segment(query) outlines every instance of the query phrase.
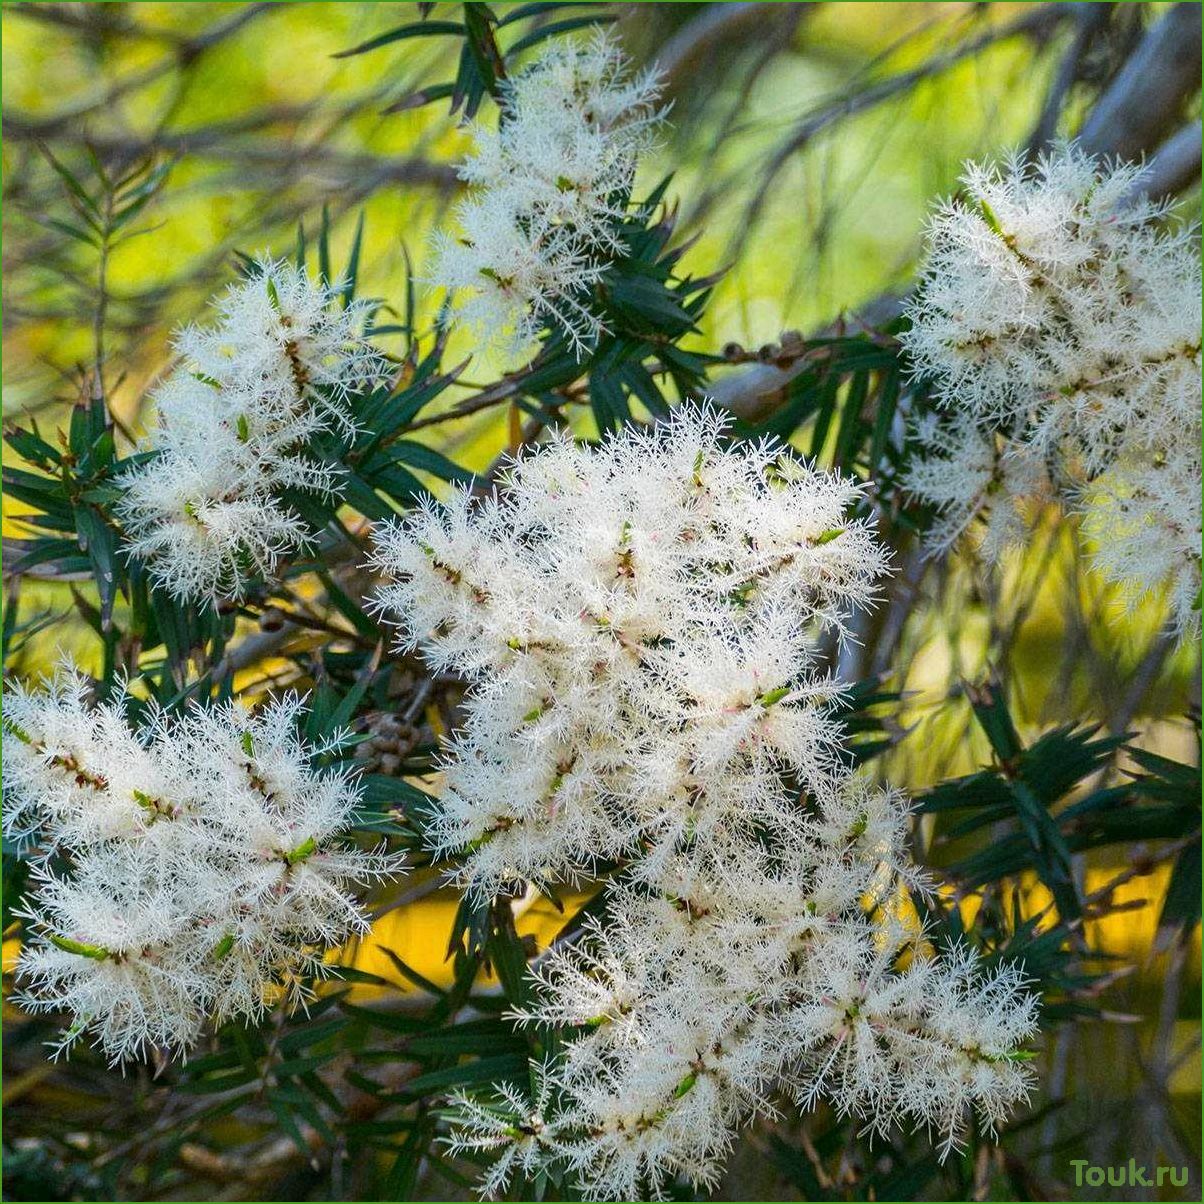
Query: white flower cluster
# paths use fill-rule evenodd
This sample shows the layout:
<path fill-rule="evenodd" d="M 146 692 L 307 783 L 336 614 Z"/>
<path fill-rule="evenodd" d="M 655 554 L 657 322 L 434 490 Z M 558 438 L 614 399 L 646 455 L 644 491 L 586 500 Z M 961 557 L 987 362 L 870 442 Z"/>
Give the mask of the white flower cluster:
<path fill-rule="evenodd" d="M 653 75 L 632 76 L 618 46 L 600 34 L 584 45 L 559 44 L 545 52 L 531 67 L 505 81 L 498 129 L 472 125 L 476 153 L 461 166 L 460 175 L 472 188 L 458 209 L 459 236 L 437 235 L 431 282 L 449 290 L 457 317 L 510 356 L 529 350 L 545 322 L 561 327 L 575 346 L 582 349 L 603 329 L 585 294 L 602 277 L 608 258 L 623 248 L 615 228 L 625 212 L 640 154 L 650 147 L 661 113 L 657 106 L 658 85 Z"/>
<path fill-rule="evenodd" d="M 1033 1031 L 1036 1002 L 1013 967 L 986 973 L 965 949 L 937 959 L 917 931 L 889 918 L 903 884 L 924 885 L 905 851 L 907 804 L 850 772 L 835 709 L 839 689 L 814 666 L 816 633 L 871 600 L 887 558 L 867 523 L 848 517 L 858 485 L 808 468 L 771 443 L 729 450 L 715 414 L 686 408 L 647 432 L 628 429 L 591 450 L 557 439 L 511 467 L 502 493 L 484 499 L 461 490 L 442 508 L 421 511 L 383 537 L 375 563 L 394 578 L 380 603 L 435 665 L 474 681 L 446 766 L 446 788 L 429 830 L 439 851 L 459 857 L 458 878 L 479 898 L 524 882 L 570 881 L 623 863 L 607 888 L 605 913 L 579 943 L 554 950 L 540 968 L 538 999 L 522 1022 L 583 1028 L 544 1073 L 534 1100 L 507 1086 L 493 1099 L 458 1098 L 452 1149 L 497 1152 L 484 1191 L 501 1192 L 514 1169 L 570 1172 L 590 1199 L 633 1199 L 680 1176 L 712 1186 L 736 1132 L 784 1086 L 806 1107 L 822 1095 L 875 1130 L 904 1121 L 938 1128 L 947 1149 L 958 1141 L 972 1104 L 990 1126 L 1028 1092 L 1030 1075 L 1017 1046 Z"/>
<path fill-rule="evenodd" d="M 350 887 L 400 872 L 401 858 L 340 843 L 359 796 L 354 782 L 343 772 L 314 770 L 311 760 L 328 750 L 306 745 L 296 734 L 301 701 L 292 694 L 253 714 L 234 704 L 192 709 L 175 717 L 153 709 L 142 724 L 131 727 L 126 696 L 92 706 L 89 679 L 66 664 L 38 690 L 14 686 L 4 698 L 4 834 L 36 851 L 22 949 L 17 965 L 20 1005 L 32 1011 L 65 1011 L 74 1015 L 59 1048 L 87 1034 L 116 1063 L 153 1049 L 185 1054 L 209 1020 L 257 1019 L 274 1000 L 305 1001 L 305 977 L 323 973 L 323 953 L 368 927 Z"/>
<path fill-rule="evenodd" d="M 1177 624 L 1184 632 L 1198 626 L 1201 552 L 1201 331 L 1199 250 L 1194 230 L 1159 225 L 1166 211 L 1140 194 L 1141 167 L 1103 164 L 1071 145 L 1031 161 L 1014 158 L 1000 167 L 967 165 L 961 193 L 941 207 L 931 223 L 928 260 L 918 293 L 908 308 L 913 326 L 902 337 L 919 373 L 932 379 L 947 416 L 924 424 L 918 432 L 929 453 L 912 469 L 910 487 L 943 513 L 934 536 L 947 545 L 979 514 L 986 517 L 985 551 L 993 557 L 1025 533 L 1025 503 L 1056 500 L 1084 512 L 1099 569 L 1135 596 L 1165 584 Z"/>
<path fill-rule="evenodd" d="M 382 374 L 384 362 L 362 335 L 367 302 L 338 305 L 339 289 L 313 282 L 304 270 L 283 261 L 262 260 L 216 303 L 220 318 L 212 328 L 184 328 L 174 343 L 184 362 L 155 394 L 159 424 L 151 439 L 155 454 L 126 472 L 120 482 L 126 491 L 117 508 L 127 536 L 126 553 L 146 561 L 151 579 L 182 602 L 241 597 L 250 576 L 273 573 L 281 557 L 303 547 L 309 540 L 307 525 L 280 495 L 289 489 L 333 496 L 339 492 L 339 468 L 307 454 L 306 443 L 319 431 L 355 429 L 346 401 L 349 394 L 372 385 Z"/>

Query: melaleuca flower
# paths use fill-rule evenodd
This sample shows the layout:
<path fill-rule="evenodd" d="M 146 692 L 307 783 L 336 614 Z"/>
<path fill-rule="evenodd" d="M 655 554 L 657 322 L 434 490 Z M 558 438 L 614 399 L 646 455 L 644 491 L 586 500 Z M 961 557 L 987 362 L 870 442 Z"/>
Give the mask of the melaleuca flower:
<path fill-rule="evenodd" d="M 574 1028 L 576 1035 L 545 1073 L 551 1084 L 537 1101 L 511 1101 L 523 1124 L 503 1127 L 484 1102 L 461 1099 L 448 1140 L 453 1149 L 498 1149 L 508 1164 L 569 1174 L 590 1200 L 658 1199 L 677 1175 L 701 1187 L 715 1186 L 736 1132 L 757 1115 L 772 1115 L 783 1086 L 807 1109 L 824 1099 L 878 1133 L 899 1125 L 931 1128 L 944 1155 L 961 1144 L 973 1111 L 990 1132 L 1031 1091 L 1033 1076 L 1023 1044 L 1035 1031 L 1036 1000 L 1014 965 L 987 972 L 967 947 L 921 952 L 915 931 L 905 937 L 868 918 L 850 886 L 865 886 L 881 873 L 870 857 L 851 860 L 838 844 L 815 844 L 796 867 L 759 865 L 748 844 L 737 852 L 741 888 L 730 883 L 686 894 L 611 886 L 605 920 L 589 923 L 583 940 L 553 950 L 538 971 L 537 1002 L 515 1014 L 522 1024 Z M 492 1193 L 500 1184 L 493 1173 L 482 1189 Z"/>
<path fill-rule="evenodd" d="M 912 490 L 941 511 L 933 540 L 945 546 L 979 514 L 988 515 L 987 554 L 992 558 L 1029 529 L 1014 500 L 1057 501 L 1086 510 L 1095 537 L 1096 563 L 1109 578 L 1138 593 L 1169 583 L 1174 620 L 1184 631 L 1198 623 L 1201 370 L 1199 253 L 1194 231 L 1161 222 L 1167 211 L 1140 194 L 1141 167 L 1103 164 L 1070 145 L 1030 162 L 1015 157 L 1000 168 L 967 164 L 961 193 L 938 210 L 931 223 L 927 265 L 909 311 L 912 327 L 901 336 L 919 374 L 930 379 L 948 418 L 916 428 L 922 454 L 909 475 Z M 1143 497 L 1168 508 L 1160 515 L 1139 516 Z M 1161 474 L 1160 467 L 1173 456 L 1177 469 Z"/>
<path fill-rule="evenodd" d="M 5 696 L 4 833 L 35 848 L 35 870 L 22 913 L 28 923 L 17 968 L 20 1005 L 35 1011 L 66 1011 L 74 1015 L 61 1046 L 88 1034 L 115 1063 L 153 1048 L 185 1054 L 210 1019 L 258 1018 L 278 995 L 303 1003 L 307 979 L 324 973 L 324 953 L 368 927 L 350 888 L 400 872 L 400 857 L 364 851 L 342 840 L 360 796 L 353 779 L 343 771 L 314 769 L 313 761 L 338 745 L 308 746 L 295 731 L 302 702 L 291 694 L 252 714 L 233 704 L 169 714 L 151 709 L 136 727 L 129 722 L 130 703 L 122 693 L 106 703 L 90 704 L 88 680 L 67 664 L 39 691 L 15 687 Z"/>
<path fill-rule="evenodd" d="M 549 1155 L 560 1156 L 570 1148 L 561 1141 L 556 1125 L 544 1119 L 549 1108 L 553 1084 L 545 1064 L 532 1064 L 534 1099 L 529 1101 L 524 1093 L 509 1083 L 500 1083 L 491 1097 L 478 1098 L 459 1091 L 452 1094 L 447 1114 L 458 1126 L 448 1143 L 453 1153 L 488 1153 L 497 1155 L 483 1181 L 483 1191 L 490 1196 L 500 1196 L 505 1190 L 517 1168 L 531 1178 L 547 1163 Z"/>
<path fill-rule="evenodd" d="M 481 683 L 466 703 L 467 725 L 454 742 L 444 805 L 430 832 L 444 853 L 472 847 L 460 870 L 469 888 L 488 897 L 512 878 L 548 881 L 587 874 L 597 860 L 676 843 L 688 829 L 701 849 L 709 833 L 776 820 L 789 797 L 780 773 L 787 768 L 822 795 L 842 757 L 835 685 L 811 667 L 815 626 L 871 599 L 886 558 L 866 522 L 847 515 L 860 490 L 855 483 L 809 470 L 769 443 L 730 453 L 720 443 L 723 422 L 710 413 L 682 410 L 672 422 L 645 433 L 627 433 L 589 451 L 561 438 L 511 466 L 499 497 L 482 501 L 463 487 L 443 507 L 427 506 L 381 536 L 374 564 L 396 580 L 379 595 L 379 606 L 433 661 Z"/>
<path fill-rule="evenodd" d="M 584 45 L 560 44 L 545 51 L 536 63 L 503 83 L 500 121 L 496 130 L 473 124 L 474 154 L 462 165 L 460 175 L 473 189 L 457 211 L 459 235 L 437 237 L 431 282 L 449 290 L 456 316 L 511 356 L 528 349 L 545 324 L 561 328 L 577 348 L 585 348 L 603 329 L 587 298 L 612 256 L 624 248 L 616 227 L 626 212 L 639 156 L 649 148 L 662 115 L 657 106 L 658 85 L 653 75 L 632 76 L 617 45 L 600 34 Z"/>
<path fill-rule="evenodd" d="M 856 483 L 808 468 L 775 443 L 725 446 L 723 421 L 709 411 L 682 407 L 670 421 L 645 431 L 629 428 L 589 449 L 560 436 L 512 465 L 491 497 L 462 490 L 382 533 L 374 563 L 392 579 L 378 598 L 382 610 L 435 666 L 470 680 L 463 727 L 448 744 L 444 792 L 426 830 L 435 850 L 454 859 L 450 873 L 476 897 L 588 876 L 603 864 L 622 863 L 625 872 L 608 883 L 604 918 L 587 920 L 582 939 L 553 950 L 537 968 L 533 1003 L 514 1014 L 519 1023 L 576 1030 L 558 1057 L 542 1068 L 538 1096 L 460 1097 L 450 1141 L 454 1149 L 500 1152 L 484 1190 L 501 1191 L 514 1169 L 565 1172 L 590 1199 L 628 1199 L 661 1194 L 676 1175 L 713 1186 L 736 1132 L 787 1085 L 807 1104 L 823 1096 L 875 1126 L 933 1125 L 947 1149 L 959 1140 L 975 1103 L 989 1124 L 1026 1096 L 1031 1078 L 1018 1047 L 1031 1033 L 1035 1001 L 1015 969 L 982 979 L 970 954 L 905 961 L 890 911 L 902 888 L 927 889 L 906 851 L 907 802 L 851 773 L 838 707 L 840 688 L 816 667 L 816 638 L 871 601 L 887 560 L 868 523 L 849 514 L 860 494 Z M 909 1012 L 927 1044 L 911 1059 L 901 1043 L 864 1082 L 835 1071 L 844 1045 L 836 1019 L 858 1005 L 849 992 L 869 989 L 882 1016 L 927 985 L 950 982 L 939 1006 L 966 1010 L 965 1035 L 931 1000 Z"/>
<path fill-rule="evenodd" d="M 1036 1002 L 1020 969 L 1009 965 L 987 973 L 969 946 L 952 946 L 934 958 L 915 951 L 910 935 L 903 944 L 849 931 L 842 942 L 815 942 L 801 970 L 794 1000 L 781 1013 L 783 1043 L 795 1054 L 787 1077 L 804 1107 L 826 1096 L 840 1112 L 862 1119 L 866 1131 L 884 1133 L 901 1121 L 927 1125 L 939 1137 L 942 1157 L 962 1144 L 967 1117 L 974 1109 L 991 1135 L 1019 1100 L 1027 1100 L 1033 1077 L 1022 1043 L 1036 1032 Z M 903 969 L 896 964 L 904 949 L 913 954 Z"/>
<path fill-rule="evenodd" d="M 126 721 L 124 700 L 119 694 L 116 701 L 93 703 L 91 680 L 67 664 L 33 690 L 14 680 L 4 692 L 2 721 L 6 738 L 3 762 L 4 834 L 17 843 L 65 844 L 100 843 L 141 829 L 143 818 L 134 790 L 155 799 L 164 793 L 157 776 L 168 768 L 158 763 L 144 740 Z"/>
<path fill-rule="evenodd" d="M 1039 508 L 1057 499 L 1043 456 L 1029 445 L 1011 443 L 993 431 L 981 429 L 970 421 L 960 425 L 923 420 L 915 430 L 924 453 L 911 464 L 906 482 L 911 491 L 936 507 L 936 518 L 926 534 L 930 546 L 941 549 L 951 547 L 976 518 L 981 524 L 979 547 L 986 561 L 994 564 L 1007 550 L 1023 541 Z"/>
<path fill-rule="evenodd" d="M 264 260 L 217 302 L 218 322 L 210 328 L 184 328 L 175 343 L 184 363 L 155 394 L 159 422 L 149 441 L 155 454 L 126 472 L 120 481 L 125 491 L 117 510 L 125 528 L 127 553 L 146 561 L 151 579 L 182 601 L 240 598 L 250 576 L 273 574 L 280 560 L 309 542 L 309 528 L 281 495 L 288 489 L 335 496 L 339 493 L 339 470 L 308 453 L 306 444 L 321 430 L 353 431 L 348 395 L 371 386 L 382 374 L 384 362 L 362 335 L 368 303 L 340 304 L 340 290 L 311 281 L 306 272 L 287 263 Z"/>
<path fill-rule="evenodd" d="M 1140 450 L 1122 457 L 1083 489 L 1080 507 L 1084 532 L 1092 545 L 1093 563 L 1109 580 L 1119 584 L 1131 604 L 1141 600 L 1153 583 L 1163 583 L 1167 590 L 1169 606 L 1182 632 L 1190 632 L 1198 622 L 1200 609 L 1201 473 L 1200 447 L 1187 438 L 1158 451 Z"/>
<path fill-rule="evenodd" d="M 437 232 L 434 241 L 437 263 L 432 280 L 452 294 L 455 319 L 473 330 L 485 345 L 495 345 L 514 357 L 531 347 L 544 325 L 561 326 L 579 348 L 584 348 L 602 331 L 601 321 L 590 309 L 586 295 L 602 276 L 607 265 L 592 255 L 590 245 L 571 228 L 549 230 L 535 240 L 527 230 L 525 216 L 505 193 L 488 193 L 463 203 L 456 212 L 461 231 L 457 238 Z"/>

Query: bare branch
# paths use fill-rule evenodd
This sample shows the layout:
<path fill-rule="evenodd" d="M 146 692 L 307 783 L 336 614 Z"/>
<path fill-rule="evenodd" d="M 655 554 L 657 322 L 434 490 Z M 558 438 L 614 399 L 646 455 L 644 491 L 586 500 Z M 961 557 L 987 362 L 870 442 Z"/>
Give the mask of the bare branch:
<path fill-rule="evenodd" d="M 1179 193 L 1200 179 L 1202 123 L 1199 119 L 1187 124 L 1169 138 L 1155 153 L 1146 175 L 1139 183 L 1139 192 L 1157 200 Z"/>
<path fill-rule="evenodd" d="M 85 115 L 110 110 L 118 100 L 147 86 L 173 71 L 190 63 L 261 15 L 284 6 L 260 1 L 247 5 L 221 20 L 215 22 L 197 35 L 173 40 L 173 49 L 146 68 L 132 73 L 115 82 L 101 95 L 69 106 L 44 121 L 43 137 L 72 129 Z M 60 23 L 71 23 L 71 18 L 64 18 L 62 13 L 53 11 L 58 7 L 46 5 L 29 14 L 44 20 L 54 20 Z M 133 35 L 143 34 L 142 27 L 128 27 L 120 23 L 104 27 Z M 15 12 L 24 13 L 25 5 L 8 5 Z M 9 117 L 6 112 L 4 120 L 7 132 Z"/>
<path fill-rule="evenodd" d="M 788 162 L 819 134 L 842 121 L 909 91 L 926 78 L 942 73 L 995 44 L 1018 36 L 1045 37 L 1052 24 L 1067 17 L 1066 6 L 1059 4 L 1038 5 L 1006 25 L 989 30 L 942 54 L 935 54 L 916 68 L 890 76 L 857 91 L 851 91 L 818 109 L 801 121 L 781 144 L 762 173 L 758 188 L 745 210 L 730 254 L 736 254 L 750 231 L 755 228 L 774 181 Z"/>
<path fill-rule="evenodd" d="M 1169 133 L 1181 116 L 1183 104 L 1200 89 L 1201 68 L 1201 4 L 1180 2 L 1160 21 L 1150 29 L 1096 105 L 1078 137 L 1083 147 L 1091 152 L 1133 160 L 1152 150 Z"/>
<path fill-rule="evenodd" d="M 732 41 L 757 32 L 781 16 L 783 6 L 775 3 L 713 3 L 706 6 L 665 42 L 656 55 L 658 65 L 664 77 L 666 92 L 671 95 L 684 87 L 692 74 L 714 53 L 730 46 Z M 808 5 L 789 5 L 794 21 Z"/>
<path fill-rule="evenodd" d="M 1101 3 L 1074 6 L 1073 15 L 1076 25 L 1076 31 L 1059 67 L 1028 145 L 1030 151 L 1039 151 L 1048 146 L 1056 137 L 1058 124 L 1070 92 L 1079 78 L 1086 53 L 1099 33 L 1107 26 L 1111 13 L 1111 5 Z"/>
<path fill-rule="evenodd" d="M 254 128 L 295 117 L 301 111 L 289 108 L 254 115 L 232 123 L 221 123 L 177 133 L 165 131 L 144 139 L 122 135 L 92 135 L 87 142 L 103 156 L 113 155 L 132 160 L 158 150 L 179 154 L 203 155 L 211 149 L 222 161 L 270 170 L 277 184 L 281 173 L 305 174 L 310 183 L 317 174 L 328 189 L 354 184 L 361 189 L 393 181 L 449 189 L 459 184 L 455 168 L 416 157 L 394 159 L 369 154 L 341 152 L 322 145 L 304 145 L 268 139 L 232 142 L 231 137 L 253 122 Z M 39 120 L 17 111 L 4 113 L 4 136 L 18 142 L 36 142 L 57 131 L 58 119 Z"/>
<path fill-rule="evenodd" d="M 805 356 L 800 356 L 795 362 L 786 366 L 758 363 L 742 368 L 710 384 L 708 394 L 714 402 L 741 418 L 750 421 L 759 421 L 774 411 L 784 399 L 785 389 L 792 380 L 806 369 L 809 362 Z M 904 295 L 885 294 L 867 303 L 849 324 L 855 329 L 874 329 L 894 320 L 902 311 Z M 840 322 L 821 333 L 827 334 L 847 324 Z"/>

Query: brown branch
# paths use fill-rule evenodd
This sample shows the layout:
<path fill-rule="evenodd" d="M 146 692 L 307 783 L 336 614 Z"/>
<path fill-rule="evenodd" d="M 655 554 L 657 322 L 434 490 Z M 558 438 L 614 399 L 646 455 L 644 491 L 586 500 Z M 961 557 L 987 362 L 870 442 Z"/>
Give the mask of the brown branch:
<path fill-rule="evenodd" d="M 484 410 L 521 396 L 524 391 L 527 377 L 536 368 L 532 365 L 520 371 L 508 374 L 501 380 L 483 389 L 473 397 L 460 402 L 449 410 L 414 421 L 405 428 L 407 434 L 415 430 L 469 417 Z M 466 365 L 461 365 L 456 374 Z"/>
<path fill-rule="evenodd" d="M 1150 689 L 1156 681 L 1167 659 L 1178 645 L 1178 637 L 1173 627 L 1168 625 L 1159 631 L 1134 672 L 1122 699 L 1115 713 L 1109 717 L 1108 727 L 1113 734 L 1120 735 L 1126 732 Z"/>
<path fill-rule="evenodd" d="M 741 418 L 750 421 L 759 421 L 775 411 L 785 400 L 786 389 L 790 382 L 807 368 L 810 361 L 803 355 L 790 364 L 782 367 L 775 363 L 758 363 L 738 370 L 710 384 L 707 392 L 714 402 Z M 905 298 L 901 295 L 885 294 L 866 304 L 851 322 L 852 328 L 872 330 L 891 321 L 901 313 Z M 824 335 L 845 327 L 845 322 L 839 322 L 823 331 Z"/>

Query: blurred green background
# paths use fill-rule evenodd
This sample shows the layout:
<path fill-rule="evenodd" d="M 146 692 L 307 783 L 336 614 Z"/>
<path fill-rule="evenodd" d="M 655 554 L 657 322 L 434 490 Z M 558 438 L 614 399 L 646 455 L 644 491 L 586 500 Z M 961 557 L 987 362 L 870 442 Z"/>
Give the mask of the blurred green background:
<path fill-rule="evenodd" d="M 74 399 L 94 342 L 95 254 L 53 226 L 71 212 L 40 147 L 84 171 L 90 144 L 108 160 L 154 154 L 172 163 L 168 185 L 111 260 L 106 347 L 112 409 L 130 439 L 143 430 L 147 392 L 169 364 L 171 328 L 202 316 L 206 298 L 230 278 L 235 251 L 291 254 L 299 222 L 314 233 L 328 210 L 335 262 L 345 262 L 360 214 L 366 219 L 359 291 L 401 309 L 410 271 L 421 282 L 431 230 L 449 220 L 458 193 L 454 164 L 469 142 L 442 101 L 416 107 L 405 99 L 452 75 L 451 47 L 441 38 L 405 40 L 350 59 L 333 55 L 417 17 L 415 4 L 283 4 L 7 4 L 3 14 L 4 413 L 54 424 Z M 699 276 L 726 267 L 696 341 L 710 351 L 733 342 L 752 349 L 790 330 L 816 331 L 905 286 L 914 276 L 929 203 L 953 190 L 964 158 L 1002 154 L 1027 142 L 1077 29 L 1058 5 L 932 3 L 613 5 L 619 35 L 637 61 L 663 64 L 672 123 L 641 177 L 648 187 L 672 170 L 681 239 L 697 236 L 684 265 Z M 988 754 L 959 686 L 999 667 L 1027 736 L 1071 720 L 1140 731 L 1139 743 L 1183 762 L 1198 758 L 1199 649 L 1175 646 L 1160 634 L 1162 614 L 1154 602 L 1131 616 L 1085 571 L 1067 527 L 1051 524 L 992 581 L 967 562 L 922 578 L 893 662 L 893 685 L 908 692 L 897 723 L 912 731 L 882 763 L 883 772 L 911 791 L 982 764 Z M 1200 1114 L 1199 939 L 1167 949 L 1156 945 L 1156 919 L 1165 866 L 1131 878 L 1113 901 L 1144 900 L 1089 926 L 1089 942 L 1128 970 L 1106 998 L 1112 1021 L 1068 1030 L 1045 1055 L 1043 1099 L 1069 1100 L 1031 1131 L 1043 1185 L 1065 1190 L 1071 1157 L 1190 1164 L 1198 1197 Z M 1059 127 L 1072 134 L 1091 99 L 1165 5 L 1096 5 L 1110 14 L 1080 62 Z M 48 626 L 17 668 L 27 674 L 65 645 L 95 656 L 63 584 L 23 584 L 22 617 L 44 612 Z M 427 973 L 438 974 L 449 913 L 435 901 L 396 913 L 380 936 Z M 505 441 L 505 416 L 491 413 L 438 427 L 438 445 L 472 469 L 488 465 Z M 753 1147 L 735 1162 L 725 1198 L 766 1198 L 775 1188 Z M 1140 858 L 1140 848 L 1124 863 L 1099 859 L 1079 867 L 1088 893 Z M 465 377 L 488 382 L 509 366 L 477 356 Z M 433 323 L 438 300 L 418 286 L 419 323 Z M 718 37 L 705 37 L 708 14 L 731 9 Z M 474 352 L 464 335 L 453 335 L 450 362 Z M 1199 210 L 1198 186 L 1180 201 L 1186 213 Z M 7 535 L 21 507 L 5 505 Z"/>
<path fill-rule="evenodd" d="M 382 116 L 389 104 L 449 75 L 447 39 L 408 40 L 345 60 L 331 55 L 415 17 L 413 4 L 139 4 L 7 6 L 4 17 L 6 409 L 39 410 L 63 395 L 61 375 L 89 353 L 90 333 L 71 287 L 82 251 L 36 221 L 63 208 L 59 183 L 39 159 L 38 140 L 78 161 L 85 142 L 134 155 L 154 146 L 179 155 L 166 195 L 144 224 L 154 229 L 114 254 L 111 355 L 127 369 L 115 405 L 133 424 L 148 382 L 163 368 L 171 326 L 198 315 L 207 295 L 227 276 L 232 250 L 290 252 L 298 219 L 314 227 L 322 204 L 329 205 L 337 254 L 346 254 L 359 211 L 366 213 L 363 290 L 399 304 L 408 250 L 421 277 L 430 229 L 445 218 L 455 196 L 454 160 L 468 143 L 441 103 Z M 1032 36 L 1003 36 L 1017 23 L 1032 23 L 1030 5 L 904 4 L 754 5 L 755 19 L 668 73 L 673 122 L 658 153 L 644 165 L 646 183 L 674 170 L 684 234 L 702 234 L 686 265 L 701 274 L 729 264 L 702 331 L 706 343 L 764 344 L 789 327 L 811 329 L 911 278 L 929 200 L 951 189 L 963 158 L 1019 145 L 1036 119 L 1062 43 L 1056 26 Z M 695 6 L 653 4 L 622 15 L 620 33 L 638 59 L 664 58 Z M 767 169 L 793 140 L 801 140 L 770 176 Z M 881 99 L 865 99 L 866 89 L 885 84 Z"/>

